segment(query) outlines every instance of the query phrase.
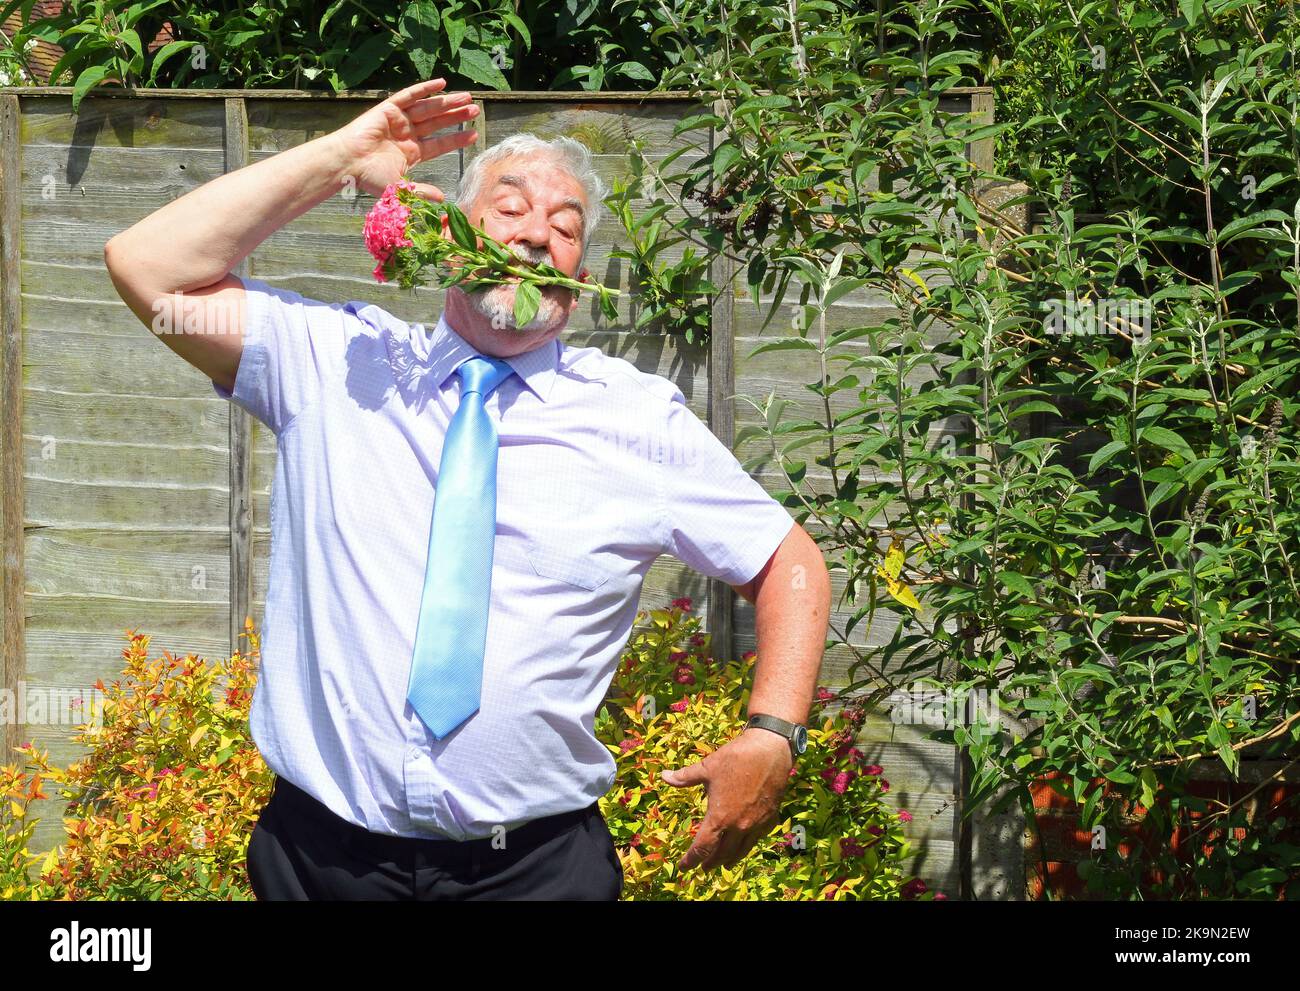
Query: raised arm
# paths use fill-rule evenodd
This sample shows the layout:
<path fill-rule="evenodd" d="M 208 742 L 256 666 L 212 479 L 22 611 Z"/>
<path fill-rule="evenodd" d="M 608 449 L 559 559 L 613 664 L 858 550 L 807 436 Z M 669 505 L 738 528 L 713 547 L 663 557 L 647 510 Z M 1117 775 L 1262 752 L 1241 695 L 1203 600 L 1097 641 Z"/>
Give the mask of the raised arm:
<path fill-rule="evenodd" d="M 372 107 L 340 129 L 213 180 L 158 209 L 105 244 L 105 263 L 115 288 L 132 312 L 174 351 L 223 388 L 233 389 L 242 351 L 244 320 L 244 289 L 230 272 L 272 233 L 341 190 L 349 179 L 361 190 L 376 196 L 414 165 L 474 142 L 476 131 L 468 129 L 434 136 L 436 132 L 470 120 L 478 113 L 467 92 L 444 94 L 445 79 L 434 79 L 405 88 Z M 430 184 L 417 184 L 416 192 L 430 200 L 443 200 L 442 192 Z"/>

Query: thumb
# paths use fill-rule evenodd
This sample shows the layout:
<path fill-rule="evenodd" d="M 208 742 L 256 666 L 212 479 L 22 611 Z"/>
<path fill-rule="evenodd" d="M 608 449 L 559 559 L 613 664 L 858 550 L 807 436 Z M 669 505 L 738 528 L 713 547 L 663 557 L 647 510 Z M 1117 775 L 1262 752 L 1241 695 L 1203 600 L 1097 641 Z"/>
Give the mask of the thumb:
<path fill-rule="evenodd" d="M 422 198 L 434 202 L 445 202 L 445 196 L 441 189 L 434 185 L 427 183 L 415 182 L 413 192 Z"/>
<path fill-rule="evenodd" d="M 667 769 L 661 772 L 661 778 L 669 784 L 674 786 L 681 787 L 703 784 L 707 782 L 708 776 L 703 766 L 704 762 L 700 760 L 683 768 Z"/>

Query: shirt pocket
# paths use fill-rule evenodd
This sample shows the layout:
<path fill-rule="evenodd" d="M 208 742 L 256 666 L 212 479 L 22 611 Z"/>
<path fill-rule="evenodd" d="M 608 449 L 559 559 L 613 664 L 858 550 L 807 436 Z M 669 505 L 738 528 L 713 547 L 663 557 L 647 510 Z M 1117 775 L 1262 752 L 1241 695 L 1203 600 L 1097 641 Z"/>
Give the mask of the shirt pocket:
<path fill-rule="evenodd" d="M 597 558 L 587 546 L 591 536 L 583 537 L 570 528 L 560 527 L 528 536 L 525 547 L 525 553 L 532 569 L 538 576 L 558 581 L 590 591 L 598 589 L 613 577 L 614 572 Z"/>
<path fill-rule="evenodd" d="M 531 568 L 537 576 L 594 592 L 615 575 L 610 565 L 602 561 L 599 549 L 604 537 L 592 511 L 596 495 L 586 481 L 575 474 L 571 476 L 551 476 L 530 505 L 524 550 Z"/>

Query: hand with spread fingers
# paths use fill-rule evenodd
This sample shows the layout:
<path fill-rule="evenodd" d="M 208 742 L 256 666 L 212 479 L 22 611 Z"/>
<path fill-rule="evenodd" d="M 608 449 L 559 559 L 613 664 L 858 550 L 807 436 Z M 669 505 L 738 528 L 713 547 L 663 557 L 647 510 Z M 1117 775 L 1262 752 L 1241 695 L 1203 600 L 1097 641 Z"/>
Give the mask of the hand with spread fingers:
<path fill-rule="evenodd" d="M 705 870 L 720 866 L 733 867 L 767 834 L 780 818 L 780 800 L 788 784 L 793 761 L 788 741 L 766 730 L 751 728 L 694 764 L 661 772 L 664 782 L 679 788 L 703 784 L 707 798 L 706 815 L 698 827 L 693 844 L 676 866 L 683 871 L 699 866 Z"/>
<path fill-rule="evenodd" d="M 440 78 L 415 84 L 393 94 L 330 135 L 340 145 L 345 161 L 351 163 L 358 189 L 378 197 L 387 186 L 404 178 L 409 169 L 423 162 L 472 144 L 478 134 L 474 129 L 445 130 L 474 119 L 480 113 L 469 92 L 444 93 L 446 81 Z M 442 202 L 446 197 L 438 187 L 427 183 L 415 183 L 414 193 L 433 202 Z"/>

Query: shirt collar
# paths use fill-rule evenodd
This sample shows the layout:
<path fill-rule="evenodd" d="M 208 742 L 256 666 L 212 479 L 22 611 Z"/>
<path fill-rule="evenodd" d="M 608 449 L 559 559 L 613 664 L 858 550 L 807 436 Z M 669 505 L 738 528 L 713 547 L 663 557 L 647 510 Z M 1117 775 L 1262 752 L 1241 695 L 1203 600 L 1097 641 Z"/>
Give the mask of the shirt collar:
<path fill-rule="evenodd" d="M 462 362 L 481 353 L 449 326 L 443 313 L 427 340 L 427 359 L 430 369 L 430 377 L 435 388 L 440 388 Z M 560 345 L 558 339 L 554 338 L 533 349 L 504 359 L 524 382 L 542 401 L 546 402 L 556 375 Z"/>

